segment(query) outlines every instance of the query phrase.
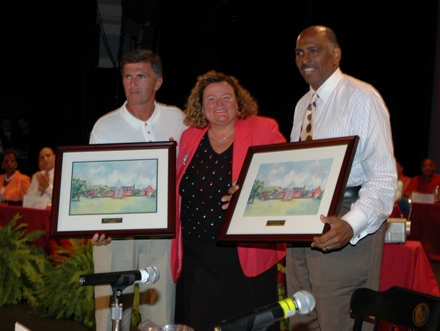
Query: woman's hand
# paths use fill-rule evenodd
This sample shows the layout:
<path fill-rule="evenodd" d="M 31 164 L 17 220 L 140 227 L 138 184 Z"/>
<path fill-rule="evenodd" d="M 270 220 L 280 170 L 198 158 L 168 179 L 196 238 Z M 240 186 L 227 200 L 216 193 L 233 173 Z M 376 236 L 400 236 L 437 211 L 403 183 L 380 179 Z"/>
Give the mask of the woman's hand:
<path fill-rule="evenodd" d="M 239 190 L 239 186 L 237 184 L 236 185 L 237 181 L 234 181 L 232 185 L 228 190 L 228 195 L 223 196 L 220 200 L 225 203 L 222 205 L 222 209 L 224 210 L 228 209 L 230 200 L 231 200 L 232 196 L 235 192 Z"/>

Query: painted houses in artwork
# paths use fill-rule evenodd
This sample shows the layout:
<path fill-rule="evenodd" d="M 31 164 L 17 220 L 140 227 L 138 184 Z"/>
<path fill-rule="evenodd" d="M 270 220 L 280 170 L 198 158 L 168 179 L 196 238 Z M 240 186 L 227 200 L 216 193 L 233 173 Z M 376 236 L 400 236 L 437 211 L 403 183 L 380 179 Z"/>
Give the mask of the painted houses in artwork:
<path fill-rule="evenodd" d="M 322 194 L 322 189 L 319 187 L 307 190 L 305 185 L 301 187 L 294 187 L 292 182 L 291 187 L 285 188 L 280 188 L 280 192 L 275 194 L 271 194 L 267 191 L 263 192 L 260 196 L 260 200 L 273 200 L 271 199 L 287 200 L 303 198 L 317 198 Z"/>
<path fill-rule="evenodd" d="M 136 196 L 144 196 L 148 197 L 154 195 L 154 190 L 151 185 L 147 187 L 136 189 L 135 184 L 128 186 L 122 186 L 118 180 L 117 186 L 113 187 L 104 186 L 109 189 L 104 192 L 97 192 L 92 189 L 88 191 L 87 196 L 88 198 L 103 197 L 110 197 L 120 199 L 125 197 Z"/>

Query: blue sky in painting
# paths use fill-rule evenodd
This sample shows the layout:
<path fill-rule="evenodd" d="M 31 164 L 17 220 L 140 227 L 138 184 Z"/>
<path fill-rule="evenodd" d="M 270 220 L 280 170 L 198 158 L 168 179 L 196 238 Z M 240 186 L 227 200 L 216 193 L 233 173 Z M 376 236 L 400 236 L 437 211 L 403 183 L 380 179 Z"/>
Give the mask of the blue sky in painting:
<path fill-rule="evenodd" d="M 291 162 L 261 164 L 257 173 L 256 178 L 265 182 L 265 186 L 279 186 L 283 188 L 289 187 L 293 180 L 293 187 L 302 187 L 305 185 L 307 189 L 313 189 L 319 186 L 323 190 L 326 184 L 333 160 L 334 159 L 320 159 L 318 160 L 310 160 Z"/>
<path fill-rule="evenodd" d="M 86 180 L 89 185 L 101 185 L 116 186 L 119 179 L 121 186 L 130 186 L 134 184 L 137 188 L 145 188 L 151 185 L 153 189 L 156 189 L 157 173 L 157 160 L 153 159 L 147 160 L 136 160 L 114 161 L 86 162 L 73 162 L 72 178 L 79 178 L 83 180 Z"/>

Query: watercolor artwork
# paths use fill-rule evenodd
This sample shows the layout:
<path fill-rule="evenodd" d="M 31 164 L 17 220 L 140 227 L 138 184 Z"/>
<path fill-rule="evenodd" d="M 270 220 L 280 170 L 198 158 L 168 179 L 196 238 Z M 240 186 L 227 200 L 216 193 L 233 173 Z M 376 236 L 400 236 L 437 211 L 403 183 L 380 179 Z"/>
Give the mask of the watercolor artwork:
<path fill-rule="evenodd" d="M 307 160 L 271 163 L 263 163 L 259 165 L 253 184 L 247 199 L 247 203 L 242 217 L 313 215 L 317 215 L 333 162 L 333 158 L 325 158 L 327 159 Z"/>
<path fill-rule="evenodd" d="M 112 214 L 153 213 L 157 212 L 157 197 L 158 159 L 142 159 L 140 160 L 98 161 L 72 162 L 71 190 L 70 195 L 69 215 L 76 215 Z"/>

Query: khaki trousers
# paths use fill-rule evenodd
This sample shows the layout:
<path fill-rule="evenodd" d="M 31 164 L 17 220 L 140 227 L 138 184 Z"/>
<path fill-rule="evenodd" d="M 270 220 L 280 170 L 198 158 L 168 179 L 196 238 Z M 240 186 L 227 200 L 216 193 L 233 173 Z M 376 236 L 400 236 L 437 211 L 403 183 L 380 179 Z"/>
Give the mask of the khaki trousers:
<path fill-rule="evenodd" d="M 314 330 L 327 331 L 352 331 L 354 320 L 350 317 L 349 310 L 350 298 L 355 289 L 365 287 L 378 290 L 379 286 L 381 265 L 386 224 L 385 222 L 377 232 L 362 239 L 354 246 L 349 244 L 338 251 L 323 252 L 309 247 L 291 247 L 287 248 L 286 265 L 286 278 L 289 298 L 298 291 L 303 290 L 310 291 L 316 300 L 315 310 L 306 315 L 296 315 L 290 318 L 290 331 L 310 331 Z M 353 201 L 344 201 L 343 207 L 348 207 Z M 373 325 L 365 323 L 364 330 Z"/>

